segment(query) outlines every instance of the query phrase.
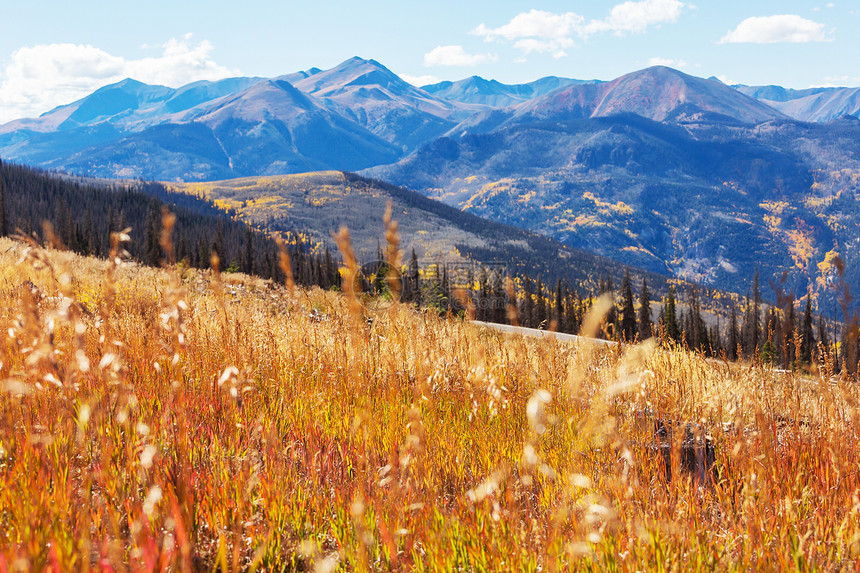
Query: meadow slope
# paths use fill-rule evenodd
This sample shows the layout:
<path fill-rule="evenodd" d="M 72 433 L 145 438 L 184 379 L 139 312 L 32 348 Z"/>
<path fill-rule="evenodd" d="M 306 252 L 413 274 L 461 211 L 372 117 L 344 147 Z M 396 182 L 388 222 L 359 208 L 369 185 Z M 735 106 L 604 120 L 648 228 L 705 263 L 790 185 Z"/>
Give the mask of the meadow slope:
<path fill-rule="evenodd" d="M 355 302 L 341 293 L 287 289 L 241 275 L 218 275 L 179 268 L 159 270 L 48 251 L 2 239 L 0 251 L 0 570 L 230 571 L 339 570 L 748 570 L 855 567 L 860 553 L 860 462 L 858 390 L 854 383 L 829 377 L 826 360 L 812 378 L 751 365 L 726 365 L 649 344 L 612 348 L 512 337 L 407 307 Z M 710 431 L 716 452 L 713 476 L 699 481 L 675 469 L 667 476 L 651 424 L 653 419 L 698 421 Z"/>

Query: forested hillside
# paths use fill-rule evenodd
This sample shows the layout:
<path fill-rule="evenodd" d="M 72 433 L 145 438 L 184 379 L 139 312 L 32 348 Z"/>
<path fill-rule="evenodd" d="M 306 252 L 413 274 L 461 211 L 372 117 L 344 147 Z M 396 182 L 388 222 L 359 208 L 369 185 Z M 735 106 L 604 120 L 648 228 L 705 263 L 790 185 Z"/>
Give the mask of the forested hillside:
<path fill-rule="evenodd" d="M 844 326 L 817 316 L 808 297 L 800 307 L 787 292 L 769 298 L 757 280 L 746 298 L 622 266 L 616 262 L 558 245 L 550 239 L 489 222 L 403 189 L 351 174 L 328 174 L 328 199 L 343 192 L 359 217 L 375 218 L 367 207 L 390 201 L 400 217 L 443 225 L 443 233 L 460 235 L 453 245 L 457 258 L 417 257 L 413 248 L 397 257 L 377 246 L 376 255 L 359 261 L 354 288 L 365 293 L 368 303 L 378 297 L 400 296 L 401 300 L 444 314 L 467 316 L 481 320 L 577 333 L 600 296 L 614 302 L 596 333 L 603 338 L 624 341 L 642 340 L 654 335 L 711 356 L 746 357 L 791 367 L 809 365 L 818 357 L 830 355 L 835 368 L 856 369 L 858 350 L 857 322 Z M 274 180 L 223 182 L 192 194 L 175 191 L 160 183 L 130 182 L 125 183 L 76 179 L 7 163 L 0 164 L 0 232 L 46 235 L 42 222 L 49 222 L 61 244 L 79 253 L 106 257 L 110 247 L 109 233 L 130 228 L 129 255 L 146 265 L 159 265 L 164 257 L 160 244 L 163 210 L 168 209 L 177 216 L 172 237 L 176 259 L 192 267 L 208 268 L 215 252 L 219 255 L 222 270 L 244 272 L 284 282 L 286 266 L 297 284 L 341 288 L 343 262 L 320 239 L 320 233 L 294 204 L 292 215 L 262 221 L 254 218 L 254 201 L 241 195 L 263 187 L 273 193 Z M 308 175 L 291 183 L 278 180 L 280 199 L 289 201 L 312 192 L 314 200 L 322 199 L 319 175 L 309 181 Z M 288 239 L 285 262 L 271 232 Z M 395 267 L 398 290 L 383 279 Z M 378 237 L 389 236 L 393 228 L 385 229 L 380 215 Z M 272 207 L 273 196 L 252 195 Z M 850 300 L 843 310 L 851 318 Z"/>
<path fill-rule="evenodd" d="M 159 243 L 163 209 L 167 208 L 177 217 L 173 235 L 176 259 L 194 267 L 209 268 L 213 252 L 218 254 L 222 270 L 239 270 L 266 278 L 284 279 L 279 267 L 278 247 L 270 235 L 239 220 L 231 212 L 217 207 L 207 200 L 170 191 L 159 183 L 131 182 L 116 183 L 69 178 L 14 164 L 0 162 L 0 202 L 2 217 L 0 231 L 4 235 L 18 233 L 43 235 L 43 222 L 49 222 L 64 246 L 78 253 L 106 257 L 110 250 L 110 233 L 130 228 L 127 249 L 132 257 L 145 264 L 158 266 L 164 255 Z M 284 231 L 284 235 L 293 261 L 295 276 L 300 283 L 331 285 L 339 281 L 334 260 L 325 250 L 315 251 L 304 233 Z"/>

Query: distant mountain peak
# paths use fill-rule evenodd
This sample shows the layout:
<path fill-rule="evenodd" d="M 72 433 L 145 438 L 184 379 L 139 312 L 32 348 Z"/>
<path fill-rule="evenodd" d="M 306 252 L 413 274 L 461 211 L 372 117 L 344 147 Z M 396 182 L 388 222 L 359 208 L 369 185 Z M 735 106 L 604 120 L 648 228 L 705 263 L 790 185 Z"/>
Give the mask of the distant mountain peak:
<path fill-rule="evenodd" d="M 854 87 L 823 87 L 800 89 L 794 89 L 771 85 L 756 86 L 736 85 L 734 89 L 758 100 L 794 119 L 802 121 L 825 123 L 835 120 L 845 115 L 855 116 L 860 114 L 860 88 Z"/>
<path fill-rule="evenodd" d="M 637 71 L 631 72 L 633 74 L 639 73 L 660 72 L 667 72 L 674 73 L 682 75 L 687 75 L 675 68 L 661 64 L 650 66 Z"/>
<path fill-rule="evenodd" d="M 302 78 L 296 78 L 293 83 L 301 90 L 319 97 L 325 97 L 335 95 L 348 86 L 362 86 L 377 85 L 381 87 L 403 91 L 415 89 L 383 65 L 374 60 L 368 60 L 355 56 L 327 70 L 321 70 Z"/>
<path fill-rule="evenodd" d="M 295 87 L 316 98 L 331 109 L 335 110 L 389 142 L 399 144 L 406 152 L 444 133 L 463 118 L 462 114 L 453 119 L 453 115 L 461 111 L 459 107 L 436 97 L 408 83 L 376 60 L 353 57 L 332 68 L 295 81 Z"/>
<path fill-rule="evenodd" d="M 148 85 L 138 80 L 128 77 L 115 83 L 104 86 L 97 91 L 114 88 L 128 87 L 132 87 L 136 88 L 143 87 Z"/>
<path fill-rule="evenodd" d="M 379 62 L 373 59 L 366 59 L 356 56 L 354 56 L 328 70 L 322 70 L 322 73 L 330 72 L 333 73 L 343 73 L 354 70 L 361 72 L 376 70 L 382 71 L 393 76 L 397 76 L 385 66 Z"/>
<path fill-rule="evenodd" d="M 272 115 L 285 115 L 293 116 L 300 112 L 314 111 L 319 109 L 318 105 L 305 93 L 297 89 L 289 82 L 279 78 L 275 78 L 258 83 L 237 94 L 212 110 L 205 109 L 200 111 L 197 117 L 206 117 L 222 119 L 236 117 L 247 119 L 261 120 Z"/>
<path fill-rule="evenodd" d="M 606 84 L 601 100 L 592 113 L 595 117 L 622 112 L 631 112 L 658 121 L 663 121 L 676 109 L 682 106 L 693 106 L 705 112 L 710 112 L 734 118 L 747 123 L 756 123 L 785 117 L 783 114 L 723 84 L 703 79 L 666 66 L 655 66 L 624 75 Z"/>
<path fill-rule="evenodd" d="M 98 94 L 118 90 L 129 93 L 151 93 L 164 94 L 174 90 L 171 88 L 157 84 L 148 84 L 132 78 L 125 78 L 117 82 L 103 86 L 92 93 L 89 97 Z"/>
<path fill-rule="evenodd" d="M 506 85 L 494 79 L 486 79 L 480 76 L 475 75 L 453 82 L 449 81 L 423 86 L 423 90 L 441 98 L 469 104 L 476 104 L 496 108 L 516 105 L 554 90 L 572 84 L 585 83 L 579 80 L 549 76 L 524 84 Z"/>

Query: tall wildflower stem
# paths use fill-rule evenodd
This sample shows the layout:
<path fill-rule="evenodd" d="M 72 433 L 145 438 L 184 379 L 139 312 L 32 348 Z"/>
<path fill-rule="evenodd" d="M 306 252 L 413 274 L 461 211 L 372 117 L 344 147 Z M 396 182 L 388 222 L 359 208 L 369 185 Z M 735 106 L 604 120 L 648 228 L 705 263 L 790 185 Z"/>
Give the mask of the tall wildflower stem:
<path fill-rule="evenodd" d="M 342 226 L 334 238 L 343 258 L 344 266 L 341 270 L 342 278 L 342 289 L 347 301 L 350 311 L 354 316 L 359 317 L 363 315 L 363 308 L 358 296 L 360 293 L 360 287 L 358 284 L 358 264 L 352 244 L 349 231 L 346 226 Z"/>
<path fill-rule="evenodd" d="M 295 282 L 292 267 L 291 258 L 287 249 L 284 241 L 281 236 L 277 236 L 275 240 L 278 250 L 279 267 L 283 273 L 285 278 L 285 284 L 292 297 L 295 293 Z"/>
<path fill-rule="evenodd" d="M 393 219 L 393 203 L 390 199 L 387 204 L 383 219 L 385 228 L 386 249 L 385 254 L 387 270 L 387 274 L 386 278 L 393 302 L 399 302 L 401 293 L 401 278 L 402 252 L 399 247 L 400 243 L 399 226 L 398 222 Z"/>

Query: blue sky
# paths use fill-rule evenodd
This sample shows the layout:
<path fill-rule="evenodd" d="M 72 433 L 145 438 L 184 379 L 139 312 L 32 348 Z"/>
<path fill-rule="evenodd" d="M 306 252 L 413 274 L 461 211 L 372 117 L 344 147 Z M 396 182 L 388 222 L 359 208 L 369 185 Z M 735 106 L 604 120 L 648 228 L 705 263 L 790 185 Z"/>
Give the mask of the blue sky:
<path fill-rule="evenodd" d="M 354 55 L 375 59 L 415 83 L 479 75 L 508 83 L 527 82 L 549 74 L 588 79 L 608 79 L 661 62 L 695 75 L 748 84 L 775 84 L 798 88 L 820 85 L 860 85 L 860 4 L 856 0 L 810 1 L 667 0 L 518 2 L 506 0 L 363 1 L 319 0 L 312 2 L 242 0 L 116 2 L 47 0 L 33 3 L 9 2 L 2 10 L 3 32 L 0 36 L 0 122 L 40 113 L 126 76 L 175 87 L 191 81 L 239 75 L 275 76 L 315 66 L 326 69 Z"/>

